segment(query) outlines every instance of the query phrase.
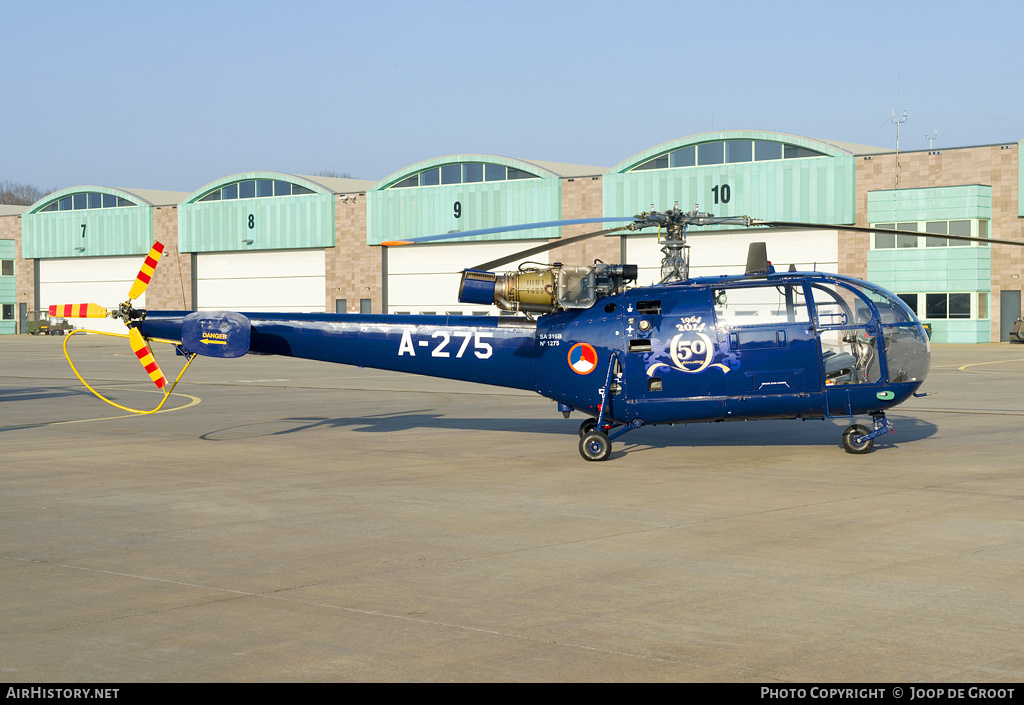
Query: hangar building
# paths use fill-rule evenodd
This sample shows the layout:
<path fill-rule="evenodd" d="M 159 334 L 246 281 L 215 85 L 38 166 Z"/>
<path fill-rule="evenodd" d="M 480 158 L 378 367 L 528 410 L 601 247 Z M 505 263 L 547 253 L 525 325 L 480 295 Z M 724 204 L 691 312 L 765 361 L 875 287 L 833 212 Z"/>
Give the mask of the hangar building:
<path fill-rule="evenodd" d="M 450 155 L 410 165 L 377 182 L 253 171 L 227 176 L 185 193 L 87 186 L 63 189 L 26 208 L 0 210 L 0 302 L 4 307 L 0 332 L 14 332 L 25 311 L 53 304 L 91 301 L 108 306 L 120 302 L 154 238 L 168 246 L 143 303 L 151 308 L 296 311 L 497 314 L 495 307 L 467 306 L 456 301 L 460 270 L 528 247 L 530 242 L 562 238 L 607 226 L 570 225 L 459 236 L 462 232 L 555 220 L 634 215 L 643 210 L 698 207 L 719 216 L 744 215 L 767 220 L 829 224 L 819 229 L 746 230 L 723 226 L 689 231 L 693 275 L 740 272 L 750 240 L 765 240 L 775 264 L 843 273 L 875 282 L 902 296 L 932 328 L 935 342 L 984 342 L 1004 340 L 1021 310 L 1022 251 L 1017 247 L 854 233 L 842 225 L 888 225 L 915 231 L 1023 241 L 1019 143 L 904 152 L 764 131 L 733 130 L 699 134 L 649 148 L 609 168 L 475 154 Z M 661 256 L 654 232 L 592 239 L 532 257 L 532 261 L 578 263 L 601 261 L 638 264 L 643 285 L 657 280 Z M 408 247 L 381 247 L 389 240 L 450 232 L 452 241 Z"/>

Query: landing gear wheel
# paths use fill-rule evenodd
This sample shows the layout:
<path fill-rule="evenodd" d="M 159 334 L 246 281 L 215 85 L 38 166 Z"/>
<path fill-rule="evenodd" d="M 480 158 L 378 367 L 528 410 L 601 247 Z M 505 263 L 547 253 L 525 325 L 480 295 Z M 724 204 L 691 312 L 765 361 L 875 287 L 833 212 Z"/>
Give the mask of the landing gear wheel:
<path fill-rule="evenodd" d="M 873 448 L 874 439 L 858 442 L 854 439 L 858 436 L 864 436 L 871 432 L 866 426 L 854 424 L 850 426 L 843 432 L 841 440 L 842 446 L 847 453 L 856 454 L 863 454 L 868 452 Z"/>
<path fill-rule="evenodd" d="M 593 418 L 589 418 L 584 420 L 581 424 L 579 428 L 579 437 L 583 438 L 586 434 L 596 430 L 597 426 L 597 421 Z"/>
<path fill-rule="evenodd" d="M 611 450 L 611 442 L 605 434 L 598 431 L 590 431 L 581 438 L 579 445 L 579 452 L 584 459 L 590 461 L 600 461 L 605 460 L 609 457 Z"/>

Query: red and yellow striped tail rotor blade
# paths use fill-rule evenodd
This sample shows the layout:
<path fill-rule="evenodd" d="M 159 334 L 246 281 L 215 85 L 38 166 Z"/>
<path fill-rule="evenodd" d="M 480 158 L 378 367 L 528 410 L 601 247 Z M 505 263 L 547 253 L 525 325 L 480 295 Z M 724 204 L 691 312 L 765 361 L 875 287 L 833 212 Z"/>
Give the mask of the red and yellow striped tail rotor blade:
<path fill-rule="evenodd" d="M 128 300 L 134 300 L 143 294 L 150 282 L 155 269 L 164 250 L 163 244 L 157 241 L 154 244 L 140 270 L 129 292 Z"/>
<path fill-rule="evenodd" d="M 140 332 L 136 328 L 131 328 L 129 332 L 129 342 L 134 352 L 154 383 L 159 389 L 163 390 L 167 382 L 149 347 Z"/>
<path fill-rule="evenodd" d="M 104 318 L 109 315 L 109 311 L 105 308 L 96 304 L 75 304 L 49 305 L 49 315 L 54 317 L 67 318 Z"/>

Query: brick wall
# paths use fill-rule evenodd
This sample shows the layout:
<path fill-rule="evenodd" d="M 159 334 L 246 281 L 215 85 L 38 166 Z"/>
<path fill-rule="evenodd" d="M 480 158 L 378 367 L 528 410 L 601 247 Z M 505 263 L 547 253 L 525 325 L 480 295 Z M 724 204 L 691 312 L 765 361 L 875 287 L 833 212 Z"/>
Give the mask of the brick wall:
<path fill-rule="evenodd" d="M 335 196 L 335 219 L 336 247 L 326 249 L 325 308 L 327 312 L 335 312 L 337 299 L 347 299 L 347 313 L 359 313 L 360 299 L 372 299 L 372 313 L 381 313 L 383 303 L 381 274 L 382 256 L 381 247 L 366 245 L 367 222 L 365 193 L 354 197 L 349 194 L 347 202 L 340 196 Z"/>
<path fill-rule="evenodd" d="M 992 186 L 992 219 L 990 225 L 990 237 L 1024 242 L 1024 224 L 1018 216 L 1018 145 L 1012 142 L 1007 150 L 999 145 L 937 150 L 942 153 L 908 152 L 899 154 L 899 188 L 924 188 L 976 184 Z M 1024 284 L 1024 247 L 992 245 L 991 341 L 1000 340 L 1000 293 L 1003 289 L 1020 290 Z M 856 221 L 858 225 L 867 225 L 867 195 L 869 191 L 895 189 L 896 154 L 883 154 L 867 159 L 858 156 L 856 177 L 857 183 Z M 843 273 L 862 278 L 866 277 L 870 235 L 840 232 L 840 268 Z"/>
<path fill-rule="evenodd" d="M 190 252 L 182 254 L 178 250 L 178 209 L 174 205 L 153 208 L 153 219 L 154 239 L 162 243 L 165 249 L 146 293 L 146 307 L 156 310 L 192 310 L 192 273 Z M 139 257 L 140 267 L 144 258 Z"/>
<path fill-rule="evenodd" d="M 603 200 L 602 181 L 600 177 L 583 177 L 562 180 L 562 219 L 573 219 L 603 216 Z M 550 254 L 550 262 L 560 261 L 568 265 L 591 265 L 596 258 L 609 263 L 620 263 L 620 242 L 618 237 L 609 237 L 599 236 L 575 244 L 552 250 Z M 596 223 L 579 225 L 563 226 L 563 238 L 617 226 L 614 224 Z"/>
<path fill-rule="evenodd" d="M 0 239 L 15 240 L 15 320 L 20 320 L 19 304 L 26 303 L 28 310 L 33 310 L 35 306 L 35 293 L 34 282 L 35 260 L 22 260 L 22 220 L 20 216 L 2 216 L 0 220 Z"/>

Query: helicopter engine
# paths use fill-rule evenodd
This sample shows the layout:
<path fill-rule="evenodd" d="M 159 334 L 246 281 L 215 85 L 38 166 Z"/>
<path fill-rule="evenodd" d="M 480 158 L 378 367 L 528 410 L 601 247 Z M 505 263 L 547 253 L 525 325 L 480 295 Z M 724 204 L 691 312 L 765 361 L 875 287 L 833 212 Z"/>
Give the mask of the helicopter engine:
<path fill-rule="evenodd" d="M 567 266 L 560 263 L 545 267 L 521 266 L 518 271 L 502 273 L 470 269 L 463 270 L 458 300 L 463 303 L 493 305 L 503 310 L 536 313 L 548 313 L 560 310 L 589 308 L 601 297 L 622 291 L 626 283 L 637 279 L 637 265 L 611 265 L 599 262 L 590 266 Z"/>

